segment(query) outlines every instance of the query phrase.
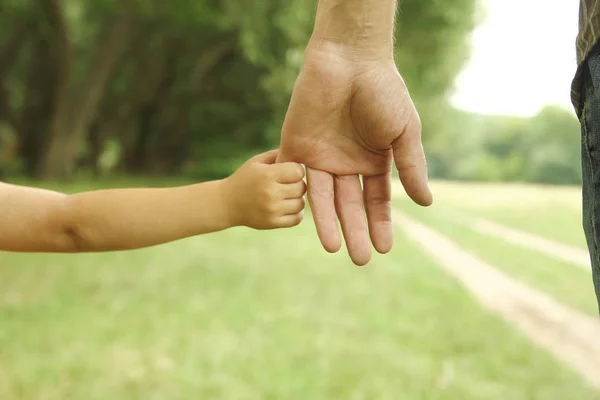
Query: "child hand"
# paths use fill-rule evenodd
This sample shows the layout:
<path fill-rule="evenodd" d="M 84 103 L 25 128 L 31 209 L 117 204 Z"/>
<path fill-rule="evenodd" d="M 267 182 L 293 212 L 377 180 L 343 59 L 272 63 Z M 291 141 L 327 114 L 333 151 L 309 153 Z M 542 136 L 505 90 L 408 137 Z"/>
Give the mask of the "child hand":
<path fill-rule="evenodd" d="M 229 216 L 233 225 L 246 226 L 256 229 L 270 229 L 296 226 L 302 221 L 305 202 L 303 197 L 306 191 L 306 186 L 303 180 L 304 176 L 304 168 L 299 164 L 290 162 L 286 163 L 274 164 L 279 151 L 275 150 L 255 156 L 242 165 L 237 171 L 223 182 L 225 201 L 229 207 Z"/>

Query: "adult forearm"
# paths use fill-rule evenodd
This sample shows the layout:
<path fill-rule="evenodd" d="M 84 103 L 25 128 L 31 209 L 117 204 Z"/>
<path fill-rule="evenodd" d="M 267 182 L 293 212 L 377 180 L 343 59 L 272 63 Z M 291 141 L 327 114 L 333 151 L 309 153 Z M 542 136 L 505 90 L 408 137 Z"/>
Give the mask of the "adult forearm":
<path fill-rule="evenodd" d="M 311 40 L 311 45 L 317 46 L 338 45 L 345 51 L 358 52 L 365 56 L 380 57 L 393 57 L 393 42 L 394 20 L 397 4 L 397 0 L 319 0 L 315 26 Z"/>

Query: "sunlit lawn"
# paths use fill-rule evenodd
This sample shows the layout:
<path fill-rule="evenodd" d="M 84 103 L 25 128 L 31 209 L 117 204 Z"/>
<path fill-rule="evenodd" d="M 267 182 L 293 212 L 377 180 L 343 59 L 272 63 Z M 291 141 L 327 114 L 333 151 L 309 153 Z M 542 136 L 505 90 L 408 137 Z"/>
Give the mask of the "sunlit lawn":
<path fill-rule="evenodd" d="M 399 201 L 395 204 L 410 215 L 429 224 L 452 239 L 465 249 L 492 265 L 504 271 L 514 278 L 552 296 L 563 303 L 594 316 L 598 316 L 598 308 L 593 288 L 591 272 L 532 250 L 511 244 L 494 237 L 481 234 L 453 220 L 451 210 L 436 207 L 426 210 L 421 209 L 407 201 Z"/>
<path fill-rule="evenodd" d="M 483 217 L 498 223 L 560 241 L 569 244 L 585 248 L 585 239 L 582 228 L 581 193 L 581 187 L 561 187 L 523 184 L 461 183 L 436 181 L 431 184 L 435 198 L 435 208 L 443 212 L 462 216 L 466 218 L 476 216 Z"/>
<path fill-rule="evenodd" d="M 557 300 L 595 316 L 599 314 L 592 283 L 591 272 L 542 254 L 536 251 L 513 245 L 491 236 L 483 235 L 469 228 L 469 223 L 480 216 L 501 224 L 586 249 L 581 224 L 581 194 L 576 188 L 547 187 L 528 185 L 469 184 L 442 182 L 434 182 L 432 187 L 436 196 L 436 203 L 430 208 L 424 209 L 415 205 L 404 196 L 399 196 L 395 201 L 395 206 L 420 220 L 426 222 L 454 240 L 461 246 L 494 266 L 503 270 L 526 284 L 551 295 Z"/>
<path fill-rule="evenodd" d="M 376 258 L 367 268 L 353 268 L 345 254 L 329 256 L 320 247 L 309 219 L 295 230 L 264 232 L 238 229 L 141 251 L 122 253 L 64 256 L 0 254 L 0 400 L 57 399 L 497 399 L 591 399 L 595 397 L 576 376 L 499 319 L 482 310 L 463 289 L 400 235 L 391 255 Z"/>

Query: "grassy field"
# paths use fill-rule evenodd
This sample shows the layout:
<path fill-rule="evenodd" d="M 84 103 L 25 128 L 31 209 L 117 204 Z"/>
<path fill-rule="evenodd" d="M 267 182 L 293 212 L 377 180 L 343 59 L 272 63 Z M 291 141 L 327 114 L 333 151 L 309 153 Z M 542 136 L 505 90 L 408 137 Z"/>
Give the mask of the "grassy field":
<path fill-rule="evenodd" d="M 435 208 L 440 212 L 467 218 L 478 216 L 515 228 L 536 234 L 568 244 L 585 248 L 585 238 L 582 230 L 581 193 L 581 187 L 558 187 L 537 185 L 514 184 L 433 182 L 432 186 L 435 198 Z"/>
<path fill-rule="evenodd" d="M 136 252 L 65 256 L 0 254 L 0 400 L 59 399 L 449 399 L 596 399 L 579 378 L 502 321 L 484 310 L 455 282 L 400 235 L 392 254 L 378 257 L 366 268 L 353 267 L 345 254 L 327 255 L 320 247 L 309 219 L 294 230 L 265 232 L 237 229 Z"/>
<path fill-rule="evenodd" d="M 467 184 L 435 182 L 433 188 L 436 198 L 436 204 L 428 210 L 415 205 L 406 198 L 396 199 L 395 206 L 420 220 L 428 223 L 480 258 L 532 287 L 550 294 L 561 302 L 594 316 L 599 313 L 592 285 L 591 273 L 572 265 L 531 250 L 509 244 L 493 237 L 482 235 L 463 224 L 480 216 L 495 222 L 585 249 L 585 240 L 581 224 L 581 196 L 577 188 L 555 188 L 539 186 L 513 185 Z"/>
<path fill-rule="evenodd" d="M 406 201 L 397 202 L 399 207 L 412 216 L 433 226 L 440 232 L 451 238 L 462 247 L 495 267 L 499 268 L 513 277 L 540 291 L 548 293 L 565 304 L 578 309 L 590 315 L 598 315 L 598 309 L 592 285 L 591 273 L 578 267 L 542 254 L 536 251 L 512 245 L 494 237 L 483 235 L 461 224 L 457 224 L 449 217 L 456 216 L 446 208 L 434 208 L 427 210 L 420 209 Z"/>

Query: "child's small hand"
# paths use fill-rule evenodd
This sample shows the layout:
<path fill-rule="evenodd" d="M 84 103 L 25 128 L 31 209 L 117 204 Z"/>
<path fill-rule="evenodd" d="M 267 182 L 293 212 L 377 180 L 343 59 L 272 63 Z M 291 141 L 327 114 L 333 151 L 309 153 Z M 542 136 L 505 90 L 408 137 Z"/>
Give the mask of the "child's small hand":
<path fill-rule="evenodd" d="M 223 182 L 225 201 L 229 207 L 229 216 L 233 225 L 242 225 L 257 229 L 270 229 L 296 226 L 302 221 L 305 202 L 303 197 L 306 191 L 306 186 L 303 180 L 304 176 L 304 168 L 298 163 L 285 163 L 275 164 L 277 150 L 255 156 L 242 165 L 235 173 Z"/>

